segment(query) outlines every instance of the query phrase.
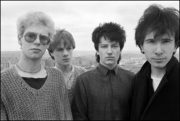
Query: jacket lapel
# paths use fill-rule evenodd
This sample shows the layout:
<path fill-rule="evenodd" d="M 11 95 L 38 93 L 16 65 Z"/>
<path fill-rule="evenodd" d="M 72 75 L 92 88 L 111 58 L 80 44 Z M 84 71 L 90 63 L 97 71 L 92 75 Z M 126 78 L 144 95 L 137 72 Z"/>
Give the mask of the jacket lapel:
<path fill-rule="evenodd" d="M 141 119 L 143 119 L 146 113 L 152 104 L 155 98 L 159 95 L 161 91 L 164 87 L 166 84 L 167 86 L 168 81 L 167 77 L 168 75 L 171 71 L 171 69 L 172 69 L 174 64 L 177 60 L 176 61 L 175 57 L 172 57 L 170 61 L 167 65 L 166 69 L 166 73 L 162 79 L 157 89 L 154 93 L 152 97 L 150 99 L 145 109 L 142 114 Z M 146 81 L 147 83 L 147 80 Z"/>

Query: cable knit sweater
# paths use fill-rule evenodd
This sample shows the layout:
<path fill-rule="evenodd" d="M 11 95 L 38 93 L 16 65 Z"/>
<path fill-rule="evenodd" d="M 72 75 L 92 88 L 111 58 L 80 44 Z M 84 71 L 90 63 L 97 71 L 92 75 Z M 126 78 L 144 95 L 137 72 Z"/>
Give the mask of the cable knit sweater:
<path fill-rule="evenodd" d="M 48 76 L 45 83 L 44 84 L 41 88 L 37 90 L 31 87 L 18 75 L 16 70 L 14 66 L 2 72 L 1 73 L 1 120 L 8 120 L 6 119 L 13 120 L 71 120 L 72 116 L 69 103 L 67 91 L 65 87 L 64 79 L 62 73 L 62 72 L 55 70 L 57 69 L 50 68 L 46 68 L 47 74 Z"/>

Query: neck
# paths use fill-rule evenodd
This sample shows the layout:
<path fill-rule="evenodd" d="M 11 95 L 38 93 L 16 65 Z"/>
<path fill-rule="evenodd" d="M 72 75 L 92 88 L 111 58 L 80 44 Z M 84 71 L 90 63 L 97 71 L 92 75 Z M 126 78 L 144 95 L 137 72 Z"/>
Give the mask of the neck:
<path fill-rule="evenodd" d="M 17 65 L 22 71 L 29 73 L 36 73 L 40 71 L 41 69 L 41 59 L 33 60 L 29 59 L 25 57 L 21 56 L 21 57 Z"/>
<path fill-rule="evenodd" d="M 101 64 L 110 70 L 111 70 L 115 68 L 117 64 L 111 65 L 105 65 L 101 63 Z"/>
<path fill-rule="evenodd" d="M 68 64 L 70 65 L 65 65 L 57 64 L 57 62 L 55 66 L 59 69 L 64 73 L 67 73 L 71 71 L 72 69 L 72 65 Z"/>
<path fill-rule="evenodd" d="M 159 78 L 163 77 L 166 71 L 166 69 L 164 68 L 155 68 L 151 67 L 151 75 L 155 77 Z"/>

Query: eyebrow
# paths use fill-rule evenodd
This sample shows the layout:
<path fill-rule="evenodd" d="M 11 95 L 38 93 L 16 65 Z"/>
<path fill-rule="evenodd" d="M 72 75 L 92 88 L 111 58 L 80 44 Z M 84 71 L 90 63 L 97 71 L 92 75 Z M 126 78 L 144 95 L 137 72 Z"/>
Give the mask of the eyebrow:
<path fill-rule="evenodd" d="M 144 41 L 152 40 L 156 40 L 153 38 L 147 38 L 149 39 L 144 39 Z"/>
<path fill-rule="evenodd" d="M 61 46 L 63 47 L 60 46 L 55 48 L 58 49 L 64 49 L 69 48 L 73 48 L 73 46 Z"/>
<path fill-rule="evenodd" d="M 162 38 L 160 41 L 166 40 L 173 41 L 171 38 Z M 149 38 L 147 39 L 143 40 L 145 41 L 153 40 L 157 41 L 155 38 Z"/>
<path fill-rule="evenodd" d="M 102 44 L 102 43 L 98 45 L 103 46 L 109 45 L 107 44 Z"/>
<path fill-rule="evenodd" d="M 163 38 L 162 41 L 174 41 L 172 39 L 168 38 Z"/>

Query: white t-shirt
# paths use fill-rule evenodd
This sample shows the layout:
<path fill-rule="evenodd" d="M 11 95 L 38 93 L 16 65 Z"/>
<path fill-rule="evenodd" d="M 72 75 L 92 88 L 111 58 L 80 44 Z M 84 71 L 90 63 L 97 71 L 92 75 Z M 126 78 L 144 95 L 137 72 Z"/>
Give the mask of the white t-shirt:
<path fill-rule="evenodd" d="M 154 91 L 156 91 L 156 90 L 159 85 L 161 81 L 162 77 L 158 78 L 160 77 L 156 77 L 151 75 L 152 81 L 153 79 L 152 83 Z"/>
<path fill-rule="evenodd" d="M 21 77 L 34 78 L 45 78 L 47 75 L 47 73 L 44 67 L 41 65 L 41 70 L 39 72 L 32 74 L 34 73 L 29 73 L 21 71 L 17 66 L 16 64 L 15 67 L 18 73 Z"/>

